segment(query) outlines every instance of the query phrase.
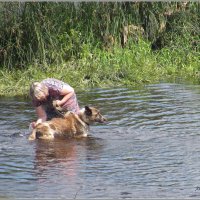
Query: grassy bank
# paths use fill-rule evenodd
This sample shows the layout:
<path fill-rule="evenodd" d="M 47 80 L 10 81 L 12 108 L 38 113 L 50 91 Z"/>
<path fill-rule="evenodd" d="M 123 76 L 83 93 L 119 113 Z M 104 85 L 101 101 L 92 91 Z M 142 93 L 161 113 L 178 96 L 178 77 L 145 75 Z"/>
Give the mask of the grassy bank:
<path fill-rule="evenodd" d="M 200 2 L 81 2 L 77 3 L 69 2 L 0 2 L 0 95 L 5 95 L 9 96 L 18 95 L 27 95 L 30 83 L 34 81 L 39 81 L 48 77 L 55 77 L 71 84 L 76 90 L 94 87 L 129 86 L 142 85 L 150 83 L 154 83 L 167 78 L 180 77 L 186 79 L 198 80 L 200 68 L 199 54 L 200 50 L 199 46 L 200 42 Z"/>
<path fill-rule="evenodd" d="M 0 91 L 1 95 L 5 96 L 28 95 L 29 86 L 32 81 L 39 81 L 48 77 L 55 77 L 71 84 L 76 90 L 80 90 L 95 87 L 132 86 L 149 84 L 150 83 L 155 83 L 168 78 L 172 79 L 176 77 L 181 77 L 185 79 L 189 79 L 198 80 L 200 64 L 200 60 L 199 53 L 190 51 L 187 49 L 181 48 L 164 48 L 161 50 L 156 52 L 151 50 L 151 46 L 150 43 L 140 39 L 137 43 L 131 42 L 123 49 L 116 46 L 110 50 L 96 49 L 92 51 L 89 51 L 89 47 L 85 46 L 84 55 L 82 59 L 71 59 L 70 61 L 57 65 L 34 64 L 24 69 L 12 69 L 2 68 L 0 71 Z"/>

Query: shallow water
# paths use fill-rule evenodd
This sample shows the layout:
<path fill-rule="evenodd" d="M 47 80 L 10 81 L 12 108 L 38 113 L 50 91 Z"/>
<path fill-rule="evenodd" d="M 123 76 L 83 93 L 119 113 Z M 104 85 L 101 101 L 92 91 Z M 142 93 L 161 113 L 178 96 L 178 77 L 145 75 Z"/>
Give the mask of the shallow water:
<path fill-rule="evenodd" d="M 35 114 L 29 102 L 22 98 L 0 98 L 0 105 L 0 189 L 0 197 L 11 198 L 88 198 L 132 198 L 136 197 L 145 198 L 183 198 L 200 197 L 200 85 L 193 85 L 161 83 L 163 84 L 150 85 L 140 90 L 123 88 L 95 89 L 85 93 L 78 93 L 77 95 L 81 106 L 88 105 L 96 105 L 109 120 L 108 124 L 98 124 L 91 126 L 89 137 L 84 139 L 64 141 L 37 141 L 31 142 L 27 140 L 29 123 L 35 119 Z"/>

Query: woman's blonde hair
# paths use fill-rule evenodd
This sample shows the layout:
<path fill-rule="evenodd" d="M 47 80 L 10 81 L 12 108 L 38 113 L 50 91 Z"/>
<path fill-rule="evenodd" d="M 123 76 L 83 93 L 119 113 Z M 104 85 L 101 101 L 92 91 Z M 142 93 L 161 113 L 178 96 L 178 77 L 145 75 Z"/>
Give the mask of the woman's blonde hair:
<path fill-rule="evenodd" d="M 35 82 L 31 84 L 30 89 L 30 94 L 31 98 L 41 99 L 39 98 L 45 94 L 45 96 L 48 95 L 48 89 L 45 85 L 45 84 L 39 82 Z"/>

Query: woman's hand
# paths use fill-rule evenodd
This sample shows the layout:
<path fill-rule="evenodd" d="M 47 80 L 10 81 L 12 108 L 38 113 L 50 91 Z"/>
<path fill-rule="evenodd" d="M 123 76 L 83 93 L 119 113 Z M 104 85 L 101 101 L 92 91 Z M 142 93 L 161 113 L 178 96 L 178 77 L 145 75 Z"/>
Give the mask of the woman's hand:
<path fill-rule="evenodd" d="M 42 119 L 39 119 L 35 122 L 30 123 L 30 127 L 34 128 L 33 129 L 40 123 L 42 123 Z"/>
<path fill-rule="evenodd" d="M 36 125 L 36 122 L 32 122 L 31 124 L 30 122 L 30 127 L 32 127 L 34 129 Z"/>
<path fill-rule="evenodd" d="M 61 101 L 59 100 L 54 100 L 53 103 L 53 107 L 55 108 L 60 106 L 61 105 Z"/>

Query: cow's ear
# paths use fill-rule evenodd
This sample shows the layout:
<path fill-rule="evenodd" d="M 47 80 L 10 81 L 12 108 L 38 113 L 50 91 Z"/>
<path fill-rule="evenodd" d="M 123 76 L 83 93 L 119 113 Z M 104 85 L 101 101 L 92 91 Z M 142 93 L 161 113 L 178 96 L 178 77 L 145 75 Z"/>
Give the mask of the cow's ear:
<path fill-rule="evenodd" d="M 92 110 L 87 106 L 85 106 L 85 111 L 86 115 L 90 116 L 91 114 L 92 116 Z"/>

